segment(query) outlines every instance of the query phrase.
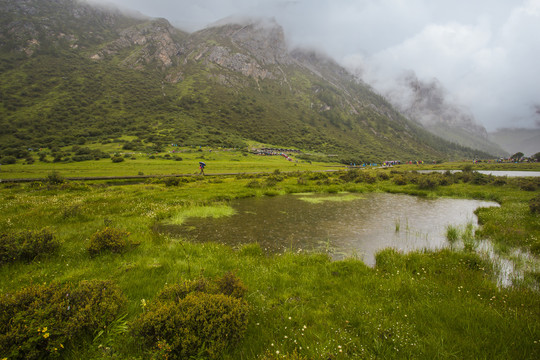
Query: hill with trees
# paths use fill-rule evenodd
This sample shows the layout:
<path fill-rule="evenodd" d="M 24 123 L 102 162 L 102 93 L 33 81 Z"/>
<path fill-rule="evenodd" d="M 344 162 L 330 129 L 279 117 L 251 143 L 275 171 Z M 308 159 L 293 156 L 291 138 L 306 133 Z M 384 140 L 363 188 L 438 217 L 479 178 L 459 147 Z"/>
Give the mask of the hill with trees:
<path fill-rule="evenodd" d="M 273 21 L 261 19 L 230 20 L 190 34 L 174 28 L 167 20 L 128 16 L 118 11 L 73 0 L 0 0 L 0 151 L 2 156 L 25 157 L 29 149 L 48 148 L 57 151 L 62 147 L 97 142 L 125 141 L 125 148 L 158 152 L 165 144 L 202 145 L 240 148 L 253 141 L 285 147 L 294 147 L 307 152 L 337 155 L 342 162 L 421 159 L 428 160 L 490 156 L 436 137 L 417 124 L 405 118 L 383 98 L 328 57 L 311 50 L 288 48 L 282 28 Z M 127 134 L 133 141 L 122 140 Z"/>

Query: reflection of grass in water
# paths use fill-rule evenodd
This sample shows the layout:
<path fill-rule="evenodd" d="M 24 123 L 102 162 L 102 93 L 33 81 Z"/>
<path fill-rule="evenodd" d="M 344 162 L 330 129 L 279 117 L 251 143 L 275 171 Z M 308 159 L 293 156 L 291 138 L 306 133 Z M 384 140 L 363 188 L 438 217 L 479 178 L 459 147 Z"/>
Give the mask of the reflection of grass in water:
<path fill-rule="evenodd" d="M 184 209 L 180 211 L 171 217 L 167 222 L 169 224 L 181 225 L 187 218 L 191 218 L 195 217 L 200 218 L 207 218 L 209 217 L 216 218 L 233 215 L 237 212 L 230 206 L 222 204 L 210 206 L 195 206 Z"/>
<path fill-rule="evenodd" d="M 350 195 L 338 196 L 321 196 L 299 197 L 299 199 L 313 204 L 318 204 L 329 201 L 336 202 L 352 201 L 355 200 L 361 199 L 363 198 L 359 196 L 354 194 L 348 194 Z"/>

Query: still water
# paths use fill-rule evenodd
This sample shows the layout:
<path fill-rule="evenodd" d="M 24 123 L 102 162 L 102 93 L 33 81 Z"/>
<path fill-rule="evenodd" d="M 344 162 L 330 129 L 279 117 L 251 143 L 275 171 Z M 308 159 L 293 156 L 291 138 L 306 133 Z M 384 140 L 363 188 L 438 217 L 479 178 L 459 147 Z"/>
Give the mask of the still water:
<path fill-rule="evenodd" d="M 487 170 L 475 170 L 473 171 L 485 175 L 489 175 L 501 177 L 540 177 L 540 171 L 509 171 Z M 419 173 L 431 173 L 435 172 L 440 173 L 445 173 L 449 171 L 452 173 L 461 172 L 462 170 L 418 170 Z"/>
<path fill-rule="evenodd" d="M 437 249 L 447 245 L 446 230 L 447 225 L 464 226 L 471 221 L 475 226 L 478 222 L 474 212 L 479 207 L 500 206 L 496 203 L 484 201 L 456 199 L 426 199 L 404 195 L 380 193 L 338 195 L 302 194 L 236 200 L 230 203 L 236 211 L 236 215 L 220 218 L 190 218 L 182 225 L 161 225 L 157 230 L 181 236 L 192 241 L 204 242 L 209 241 L 223 243 L 235 247 L 250 243 L 258 243 L 266 253 L 323 251 L 328 253 L 336 260 L 348 256 L 356 256 L 372 267 L 375 263 L 375 253 L 383 248 L 392 247 L 405 252 L 424 248 Z"/>

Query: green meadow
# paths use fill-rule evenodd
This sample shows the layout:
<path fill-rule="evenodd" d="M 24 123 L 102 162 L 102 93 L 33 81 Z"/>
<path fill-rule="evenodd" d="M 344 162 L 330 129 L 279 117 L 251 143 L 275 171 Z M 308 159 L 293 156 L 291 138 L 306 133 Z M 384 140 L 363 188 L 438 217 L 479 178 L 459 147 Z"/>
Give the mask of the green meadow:
<path fill-rule="evenodd" d="M 48 152 L 44 152 L 46 162 L 39 161 L 39 153 L 33 155 L 31 163 L 21 160 L 14 164 L 0 166 L 0 179 L 27 178 L 45 178 L 51 171 L 58 171 L 65 177 L 124 176 L 151 175 L 160 176 L 184 174 L 188 175 L 199 174 L 199 161 L 207 163 L 205 174 L 228 173 L 243 173 L 283 171 L 315 171 L 329 169 L 343 168 L 342 164 L 331 164 L 297 158 L 293 156 L 294 161 L 289 161 L 281 156 L 261 156 L 242 151 L 213 148 L 176 148 L 169 146 L 166 153 L 148 154 L 135 151 L 122 150 L 119 145 L 108 144 L 107 148 L 99 148 L 114 157 L 116 153 L 123 161 L 116 163 L 109 158 L 86 161 L 60 161 L 56 162 Z M 64 150 L 67 152 L 71 151 L 71 147 Z M 92 145 L 86 148 L 92 149 Z"/>
<path fill-rule="evenodd" d="M 497 178 L 468 171 L 456 174 L 420 174 L 403 168 L 317 172 L 326 169 L 340 169 L 302 160 L 291 163 L 280 157 L 261 157 L 240 153 L 196 151 L 174 154 L 183 157 L 179 161 L 141 156 L 115 164 L 109 159 L 84 162 L 1 165 L 1 179 L 24 177 L 39 178 L 43 181 L 0 184 L 0 307 L 5 324 L 0 325 L 0 358 L 11 359 L 340 359 L 451 359 L 540 359 L 540 309 L 538 256 L 540 252 L 539 180 L 531 178 Z M 234 211 L 229 201 L 240 198 L 315 193 L 341 193 L 393 192 L 432 198 L 445 197 L 493 200 L 502 206 L 477 210 L 479 229 L 447 228 L 449 242 L 466 244 L 441 250 L 403 254 L 390 249 L 379 252 L 373 269 L 354 257 L 334 262 L 324 253 L 266 255 L 256 243 L 234 249 L 211 241 L 196 243 L 159 232 L 156 224 L 181 224 L 186 218 L 230 216 Z M 508 287 L 497 287 L 495 265 L 475 252 L 475 241 L 489 238 L 501 255 L 511 257 L 516 247 L 530 253 L 523 276 Z M 207 162 L 207 173 L 235 172 L 239 175 L 177 177 L 174 182 L 158 177 L 131 184 L 111 181 L 68 182 L 61 177 L 189 174 L 198 172 L 198 160 Z M 34 237 L 38 240 L 34 254 L 29 245 Z M 60 175 L 48 180 L 47 175 L 55 169 Z M 62 289 L 61 296 L 51 295 L 57 287 Z M 87 288 L 89 295 L 74 297 Z"/>

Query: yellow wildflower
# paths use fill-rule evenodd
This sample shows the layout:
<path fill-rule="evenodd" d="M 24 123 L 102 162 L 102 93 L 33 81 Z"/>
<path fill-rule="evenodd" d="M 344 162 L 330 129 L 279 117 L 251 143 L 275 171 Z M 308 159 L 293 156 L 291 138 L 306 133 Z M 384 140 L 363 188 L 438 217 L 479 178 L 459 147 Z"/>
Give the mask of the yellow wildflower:
<path fill-rule="evenodd" d="M 43 334 L 44 339 L 45 338 L 48 338 L 50 334 L 48 333 L 47 333 Z"/>

